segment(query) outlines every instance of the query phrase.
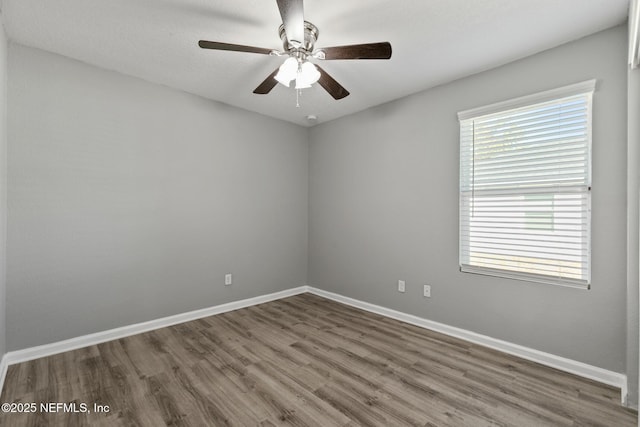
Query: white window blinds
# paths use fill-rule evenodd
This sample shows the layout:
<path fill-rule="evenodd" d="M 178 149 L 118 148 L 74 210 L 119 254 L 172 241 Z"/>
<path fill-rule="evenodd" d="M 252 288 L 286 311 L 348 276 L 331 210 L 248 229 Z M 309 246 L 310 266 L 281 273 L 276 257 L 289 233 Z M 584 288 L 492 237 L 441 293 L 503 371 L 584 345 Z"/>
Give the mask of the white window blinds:
<path fill-rule="evenodd" d="M 595 80 L 487 107 L 460 113 L 460 265 L 461 271 L 588 288 L 590 280 L 591 101 Z"/>

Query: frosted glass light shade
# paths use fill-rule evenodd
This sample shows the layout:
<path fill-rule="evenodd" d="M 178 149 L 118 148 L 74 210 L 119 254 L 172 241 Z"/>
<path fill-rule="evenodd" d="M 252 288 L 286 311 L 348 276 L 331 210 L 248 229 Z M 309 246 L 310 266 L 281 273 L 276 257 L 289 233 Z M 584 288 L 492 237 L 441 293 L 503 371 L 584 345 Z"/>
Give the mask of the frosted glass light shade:
<path fill-rule="evenodd" d="M 312 84 L 317 82 L 320 77 L 320 73 L 315 66 L 315 65 L 307 61 L 303 63 L 298 71 L 296 79 L 296 89 L 309 88 Z"/>
<path fill-rule="evenodd" d="M 291 80 L 297 79 L 298 71 L 298 62 L 296 58 L 291 57 L 286 59 L 284 63 L 280 66 L 278 72 L 274 78 L 280 83 L 287 87 L 289 87 Z"/>
<path fill-rule="evenodd" d="M 307 82 L 305 82 L 304 79 L 300 78 L 300 73 L 296 79 L 296 82 L 295 89 L 304 89 L 312 87 L 310 86 L 312 85 Z"/>

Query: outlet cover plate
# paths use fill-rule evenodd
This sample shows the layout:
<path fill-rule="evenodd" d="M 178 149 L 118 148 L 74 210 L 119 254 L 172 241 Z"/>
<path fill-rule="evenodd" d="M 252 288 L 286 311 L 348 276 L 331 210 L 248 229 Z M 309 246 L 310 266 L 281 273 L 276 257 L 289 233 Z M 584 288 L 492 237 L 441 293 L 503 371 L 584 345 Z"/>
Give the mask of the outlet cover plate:
<path fill-rule="evenodd" d="M 398 280 L 398 292 L 404 293 L 405 291 L 405 281 L 401 280 Z"/>
<path fill-rule="evenodd" d="M 429 285 L 424 285 L 423 292 L 423 296 L 427 298 L 430 298 L 431 296 L 431 286 Z"/>

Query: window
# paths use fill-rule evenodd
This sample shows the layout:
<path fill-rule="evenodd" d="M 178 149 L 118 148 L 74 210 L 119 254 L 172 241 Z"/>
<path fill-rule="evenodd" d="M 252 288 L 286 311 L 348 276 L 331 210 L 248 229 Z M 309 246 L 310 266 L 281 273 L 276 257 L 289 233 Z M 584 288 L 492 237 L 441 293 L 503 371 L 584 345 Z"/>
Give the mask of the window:
<path fill-rule="evenodd" d="M 590 81 L 554 90 L 459 113 L 460 127 L 460 209 L 459 254 L 461 271 L 525 280 L 587 288 L 590 283 L 591 133 L 592 97 L 596 81 Z"/>

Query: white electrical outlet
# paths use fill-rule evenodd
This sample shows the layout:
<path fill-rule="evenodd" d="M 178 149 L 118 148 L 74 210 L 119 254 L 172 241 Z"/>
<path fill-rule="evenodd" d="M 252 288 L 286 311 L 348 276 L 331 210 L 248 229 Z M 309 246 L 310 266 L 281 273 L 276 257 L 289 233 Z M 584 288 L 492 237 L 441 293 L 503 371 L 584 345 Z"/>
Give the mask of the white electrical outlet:
<path fill-rule="evenodd" d="M 405 281 L 401 280 L 398 280 L 398 292 L 400 292 L 404 293 L 405 291 Z"/>
<path fill-rule="evenodd" d="M 226 274 L 225 277 L 225 286 L 232 285 L 232 274 Z"/>
<path fill-rule="evenodd" d="M 423 296 L 427 298 L 430 298 L 431 296 L 431 286 L 429 285 L 424 285 L 423 292 Z"/>

